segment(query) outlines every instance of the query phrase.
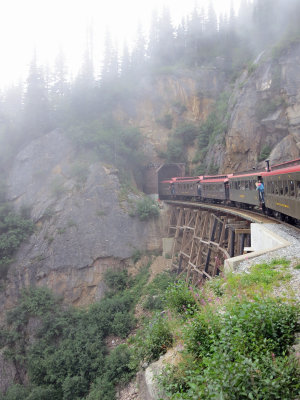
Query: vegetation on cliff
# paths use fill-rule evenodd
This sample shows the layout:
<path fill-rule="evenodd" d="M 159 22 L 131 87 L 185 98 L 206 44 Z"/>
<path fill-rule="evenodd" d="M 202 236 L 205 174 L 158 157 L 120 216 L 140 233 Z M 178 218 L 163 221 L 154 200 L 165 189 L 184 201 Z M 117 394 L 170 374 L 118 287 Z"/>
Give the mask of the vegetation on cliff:
<path fill-rule="evenodd" d="M 0 282 L 6 278 L 7 273 L 9 266 L 13 260 L 14 254 L 24 240 L 32 234 L 34 229 L 34 225 L 32 221 L 29 217 L 29 210 L 23 208 L 19 214 L 15 212 L 10 204 L 6 200 L 6 190 L 5 186 L 1 181 L 0 198 Z"/>
<path fill-rule="evenodd" d="M 107 348 L 107 341 L 109 337 L 125 339 L 137 324 L 134 315 L 134 307 L 141 298 L 146 299 L 154 294 L 161 296 L 163 291 L 173 279 L 170 274 L 166 274 L 157 286 L 158 280 L 147 286 L 149 263 L 139 273 L 134 279 L 125 272 L 108 270 L 104 276 L 108 291 L 105 298 L 86 309 L 75 309 L 65 306 L 45 288 L 30 288 L 23 291 L 17 306 L 7 313 L 7 327 L 0 330 L 0 347 L 4 349 L 4 355 L 15 367 L 17 371 L 23 371 L 16 378 L 16 384 L 11 386 L 1 400 L 16 400 L 21 398 L 25 400 L 84 399 L 92 400 L 98 399 L 100 394 L 102 400 L 113 400 L 115 396 L 115 385 L 125 385 L 135 374 L 142 359 L 152 360 L 158 357 L 172 342 L 172 335 L 162 319 L 155 320 L 151 328 L 148 324 L 143 330 L 143 349 L 141 354 L 139 348 L 124 344 L 112 349 Z M 28 373 L 29 383 L 25 384 L 21 377 Z M 150 309 L 161 309 L 161 306 L 151 304 Z M 29 332 L 29 326 L 35 327 Z"/>
<path fill-rule="evenodd" d="M 172 346 L 181 347 L 179 363 L 167 366 L 159 379 L 163 399 L 211 399 L 219 397 L 230 400 L 239 399 L 294 399 L 299 390 L 300 371 L 292 349 L 296 333 L 300 331 L 299 323 L 300 305 L 288 298 L 276 298 L 271 294 L 278 284 L 289 279 L 289 263 L 284 260 L 275 260 L 271 263 L 253 267 L 250 273 L 232 274 L 224 278 L 215 278 L 199 289 L 180 281 L 173 283 L 175 277 L 168 273 L 159 274 L 152 282 L 148 283 L 148 267 L 144 267 L 135 278 L 129 277 L 127 273 L 110 270 L 104 275 L 109 291 L 104 299 L 83 310 L 62 307 L 61 303 L 45 288 L 24 290 L 18 306 L 7 314 L 7 329 L 1 331 L 0 342 L 5 351 L 5 355 L 21 371 L 28 371 L 29 383 L 22 385 L 22 381 L 10 387 L 6 394 L 2 396 L 3 400 L 64 399 L 111 400 L 115 398 L 115 386 L 122 387 L 134 377 L 139 368 L 156 360 Z M 112 338 L 124 338 L 124 343 L 114 348 L 106 347 Z M 140 311 L 135 318 L 133 312 L 137 304 Z M 35 326 L 33 332 L 28 333 L 28 325 Z M 135 332 L 126 340 L 133 327 Z"/>
<path fill-rule="evenodd" d="M 289 263 L 284 260 L 275 260 L 271 263 L 259 265 L 252 268 L 250 273 L 232 274 L 225 278 L 216 278 L 207 283 L 201 290 L 179 283 L 169 289 L 167 304 L 171 307 L 176 323 L 174 323 L 176 335 L 183 344 L 180 362 L 175 365 L 168 365 L 159 378 L 163 391 L 162 398 L 175 399 L 214 399 L 219 398 L 231 400 L 236 399 L 292 399 L 298 396 L 300 388 L 299 383 L 300 373 L 299 364 L 295 357 L 292 347 L 296 339 L 296 332 L 300 331 L 299 320 L 300 310 L 299 303 L 288 298 L 277 298 L 272 295 L 274 289 L 284 280 L 289 280 L 288 267 Z"/>

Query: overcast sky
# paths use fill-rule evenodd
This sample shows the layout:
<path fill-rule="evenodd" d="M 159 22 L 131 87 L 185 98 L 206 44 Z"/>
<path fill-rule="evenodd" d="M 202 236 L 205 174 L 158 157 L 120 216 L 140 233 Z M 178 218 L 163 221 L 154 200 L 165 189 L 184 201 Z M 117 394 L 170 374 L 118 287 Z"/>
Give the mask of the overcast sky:
<path fill-rule="evenodd" d="M 169 5 L 174 22 L 177 23 L 194 8 L 195 0 L 3 0 L 1 4 L 0 23 L 0 46 L 1 52 L 0 75 L 0 86 L 5 86 L 27 76 L 28 67 L 33 54 L 33 48 L 37 49 L 39 63 L 52 65 L 60 46 L 63 48 L 69 67 L 75 74 L 81 64 L 83 51 L 85 44 L 86 27 L 92 20 L 94 27 L 96 57 L 100 58 L 103 41 L 104 33 L 108 27 L 113 36 L 117 38 L 120 45 L 125 39 L 130 44 L 134 39 L 137 25 L 139 20 L 147 33 L 153 9 L 161 9 L 164 4 Z M 229 9 L 231 1 L 237 9 L 239 0 L 212 0 L 216 10 L 222 12 Z M 198 5 L 207 7 L 209 0 L 198 0 Z"/>

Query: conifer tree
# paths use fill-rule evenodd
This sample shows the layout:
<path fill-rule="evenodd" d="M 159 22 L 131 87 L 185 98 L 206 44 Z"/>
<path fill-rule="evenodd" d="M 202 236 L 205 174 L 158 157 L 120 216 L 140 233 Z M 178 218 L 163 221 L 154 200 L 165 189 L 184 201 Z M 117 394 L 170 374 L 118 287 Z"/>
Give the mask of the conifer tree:
<path fill-rule="evenodd" d="M 142 71 L 145 66 L 146 58 L 146 41 L 144 33 L 142 27 L 142 26 L 139 22 L 136 35 L 136 40 L 135 45 L 132 52 L 131 59 L 132 69 L 135 71 Z"/>
<path fill-rule="evenodd" d="M 24 128 L 30 136 L 36 136 L 45 133 L 50 129 L 49 118 L 49 105 L 48 96 L 43 70 L 40 66 L 37 65 L 36 51 L 34 54 L 30 67 L 24 99 Z"/>
<path fill-rule="evenodd" d="M 127 77 L 131 70 L 131 58 L 128 47 L 127 43 L 125 42 L 123 46 L 123 52 L 120 64 L 120 76 L 123 77 Z"/>

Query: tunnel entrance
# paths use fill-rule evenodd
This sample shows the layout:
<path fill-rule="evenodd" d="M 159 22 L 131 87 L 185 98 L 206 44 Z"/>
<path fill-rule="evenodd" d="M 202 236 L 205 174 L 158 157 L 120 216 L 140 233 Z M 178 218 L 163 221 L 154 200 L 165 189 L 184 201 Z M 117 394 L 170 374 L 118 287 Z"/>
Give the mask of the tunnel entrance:
<path fill-rule="evenodd" d="M 159 182 L 166 180 L 173 177 L 181 177 L 185 175 L 185 164 L 183 163 L 154 164 L 152 163 L 145 167 L 144 176 L 144 185 L 143 189 L 146 194 L 158 194 Z"/>

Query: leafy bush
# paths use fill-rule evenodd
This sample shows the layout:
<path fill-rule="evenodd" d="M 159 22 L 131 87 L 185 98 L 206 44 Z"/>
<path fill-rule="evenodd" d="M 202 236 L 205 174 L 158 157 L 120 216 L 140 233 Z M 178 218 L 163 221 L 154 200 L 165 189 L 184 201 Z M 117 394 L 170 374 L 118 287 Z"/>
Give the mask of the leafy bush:
<path fill-rule="evenodd" d="M 142 256 L 142 252 L 141 251 L 137 249 L 137 250 L 134 251 L 131 257 L 134 263 L 136 263 L 140 260 Z"/>
<path fill-rule="evenodd" d="M 148 295 L 143 305 L 143 308 L 150 311 L 157 310 L 161 310 L 163 309 L 163 305 L 164 303 L 162 298 L 160 297 L 162 296 L 154 295 Z"/>
<path fill-rule="evenodd" d="M 0 279 L 5 279 L 8 268 L 11 261 L 14 253 L 19 247 L 22 242 L 29 236 L 33 233 L 34 228 L 34 224 L 30 219 L 22 217 L 20 214 L 14 213 L 9 205 L 4 203 L 5 204 L 0 204 Z"/>
<path fill-rule="evenodd" d="M 141 330 L 135 339 L 135 350 L 137 354 L 134 356 L 139 360 L 143 360 L 147 362 L 150 362 L 158 359 L 162 354 L 166 353 L 167 349 L 172 346 L 173 342 L 173 338 L 167 319 L 160 315 L 157 315 L 152 318 L 142 331 Z"/>
<path fill-rule="evenodd" d="M 271 152 L 271 147 L 268 145 L 264 145 L 261 150 L 260 154 L 258 156 L 258 160 L 259 162 L 264 160 L 268 158 Z"/>
<path fill-rule="evenodd" d="M 183 369 L 175 373 L 182 378 L 174 380 L 169 374 L 170 380 L 162 378 L 162 383 L 173 400 L 178 398 L 191 400 L 196 398 L 207 399 L 219 398 L 221 393 L 223 399 L 233 400 L 250 399 L 294 399 L 300 388 L 299 382 L 300 372 L 296 360 L 292 357 L 287 356 L 289 348 L 294 342 L 296 333 L 299 329 L 298 319 L 300 312 L 299 306 L 277 300 L 257 297 L 253 300 L 241 299 L 228 302 L 218 313 L 213 306 L 207 305 L 200 310 L 184 328 L 185 339 L 188 350 L 195 359 L 186 366 L 179 366 Z"/>
<path fill-rule="evenodd" d="M 173 284 L 176 277 L 175 273 L 169 272 L 163 272 L 155 277 L 151 283 L 146 286 L 144 292 L 147 296 L 145 301 L 143 305 L 144 309 L 151 310 L 163 310 L 166 304 L 165 299 L 165 293 L 168 287 Z"/>
<path fill-rule="evenodd" d="M 107 397 L 102 398 L 113 399 L 115 395 L 114 385 L 118 380 L 126 382 L 132 375 L 135 367 L 130 365 L 130 354 L 129 349 L 119 349 L 107 356 L 104 339 L 108 335 L 112 334 L 125 338 L 134 327 L 135 321 L 132 311 L 134 304 L 135 297 L 132 293 L 140 293 L 140 281 L 133 282 L 131 288 L 121 291 L 127 278 L 125 273 L 121 282 L 112 274 L 107 274 L 112 286 L 116 290 L 116 294 L 112 292 L 100 302 L 93 304 L 88 310 L 77 310 L 70 308 L 62 307 L 59 301 L 52 296 L 51 292 L 44 288 L 30 289 L 24 291 L 17 306 L 7 314 L 8 331 L 1 331 L 0 340 L 1 347 L 6 346 L 6 356 L 15 362 L 18 367 L 26 369 L 29 375 L 31 385 L 28 389 L 28 399 L 81 399 L 87 395 L 92 382 L 97 382 Z M 31 333 L 35 339 L 28 341 L 28 324 L 33 317 L 37 322 L 37 329 Z M 91 398 L 96 398 L 96 389 L 91 391 Z M 19 394 L 20 388 L 15 388 L 15 392 Z M 113 370 L 109 371 L 111 365 Z M 20 397 L 26 399 L 25 395 Z"/>
<path fill-rule="evenodd" d="M 183 145 L 182 139 L 177 137 L 171 137 L 168 141 L 167 145 L 167 149 L 165 154 L 165 158 L 170 162 L 185 162 L 186 158 L 185 149 Z"/>
<path fill-rule="evenodd" d="M 124 290 L 127 286 L 129 279 L 127 270 L 123 270 L 121 271 L 119 270 L 109 269 L 105 272 L 104 276 L 104 280 L 107 286 L 114 292 L 121 291 L 119 290 Z"/>
<path fill-rule="evenodd" d="M 184 146 L 188 145 L 192 145 L 199 131 L 199 127 L 190 123 L 183 123 L 176 128 L 174 135 L 179 138 L 181 139 L 182 143 Z"/>
<path fill-rule="evenodd" d="M 136 205 L 137 212 L 137 216 L 138 214 L 140 220 L 147 220 L 151 218 L 155 218 L 159 216 L 159 208 L 155 201 L 153 200 L 149 197 L 144 197 L 144 198 L 138 201 Z"/>
<path fill-rule="evenodd" d="M 194 293 L 192 288 L 187 286 L 184 281 L 179 281 L 172 285 L 167 288 L 165 297 L 167 306 L 172 310 L 180 314 L 192 313 L 198 308 Z"/>

